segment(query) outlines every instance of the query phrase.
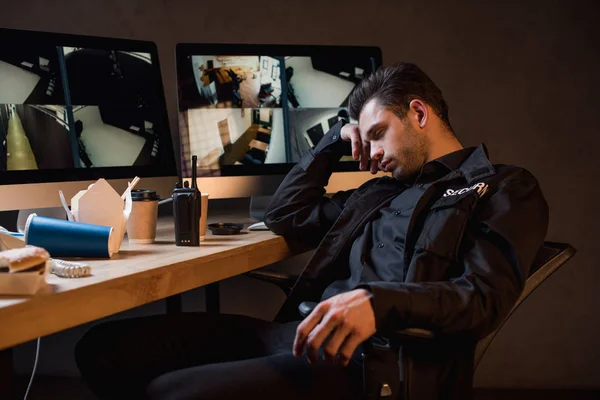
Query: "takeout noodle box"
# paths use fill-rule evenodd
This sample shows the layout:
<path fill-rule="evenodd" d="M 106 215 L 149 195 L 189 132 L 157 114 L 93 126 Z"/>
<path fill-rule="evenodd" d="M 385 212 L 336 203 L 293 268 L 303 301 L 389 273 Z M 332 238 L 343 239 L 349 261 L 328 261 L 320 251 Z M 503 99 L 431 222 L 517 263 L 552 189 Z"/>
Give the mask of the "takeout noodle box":
<path fill-rule="evenodd" d="M 109 248 L 112 254 L 118 253 L 124 237 L 126 225 L 132 207 L 130 191 L 126 193 L 126 199 L 124 200 L 105 179 L 101 178 L 85 190 L 79 191 L 71 200 L 71 211 L 75 221 L 89 224 L 113 227 Z"/>

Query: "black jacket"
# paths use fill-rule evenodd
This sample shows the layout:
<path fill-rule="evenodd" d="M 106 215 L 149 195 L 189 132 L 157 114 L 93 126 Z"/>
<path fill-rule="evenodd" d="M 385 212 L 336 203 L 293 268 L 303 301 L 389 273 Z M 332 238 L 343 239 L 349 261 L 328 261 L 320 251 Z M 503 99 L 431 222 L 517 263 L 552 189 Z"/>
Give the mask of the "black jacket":
<path fill-rule="evenodd" d="M 439 345 L 432 344 L 424 367 L 416 369 L 424 385 L 423 394 L 447 397 L 467 389 L 472 383 L 473 354 L 476 342 L 494 330 L 512 308 L 522 291 L 535 255 L 543 243 L 548 226 L 548 208 L 536 179 L 525 169 L 513 166 L 491 165 L 485 147 L 481 145 L 473 151 L 461 167 L 435 182 L 425 192 L 414 209 L 407 232 L 404 260 L 398 260 L 398 268 L 404 268 L 405 282 L 371 282 L 366 284 L 373 294 L 373 305 L 378 331 L 412 327 L 430 329 L 437 333 Z M 342 123 L 338 123 L 291 171 L 278 189 L 265 216 L 265 223 L 272 231 L 294 241 L 317 247 L 282 310 L 282 315 L 291 315 L 301 300 L 318 301 L 324 289 L 335 280 L 347 278 L 350 274 L 347 260 L 351 245 L 366 223 L 398 193 L 398 185 L 389 177 L 372 179 L 357 189 L 337 193 L 330 198 L 323 195 L 334 165 L 349 148 L 339 137 Z"/>

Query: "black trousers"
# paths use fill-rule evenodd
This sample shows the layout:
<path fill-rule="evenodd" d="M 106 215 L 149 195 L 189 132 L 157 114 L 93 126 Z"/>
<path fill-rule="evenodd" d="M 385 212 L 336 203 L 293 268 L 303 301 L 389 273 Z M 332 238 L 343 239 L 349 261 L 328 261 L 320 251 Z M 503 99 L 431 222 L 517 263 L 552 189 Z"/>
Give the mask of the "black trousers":
<path fill-rule="evenodd" d="M 360 363 L 356 358 L 346 367 L 321 363 L 310 365 L 305 357 L 297 358 L 292 355 L 292 346 L 298 322 L 281 324 L 259 320 L 244 316 L 200 313 L 170 314 L 106 322 L 90 329 L 76 346 L 75 357 L 83 378 L 92 391 L 101 399 L 301 399 L 351 399 L 361 395 L 362 381 Z"/>

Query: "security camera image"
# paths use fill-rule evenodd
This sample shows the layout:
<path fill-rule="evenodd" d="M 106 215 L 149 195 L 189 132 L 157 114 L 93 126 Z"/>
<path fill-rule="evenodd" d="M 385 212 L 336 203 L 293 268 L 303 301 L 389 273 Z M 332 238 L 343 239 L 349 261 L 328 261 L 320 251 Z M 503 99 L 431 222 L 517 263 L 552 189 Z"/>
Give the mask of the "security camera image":
<path fill-rule="evenodd" d="M 248 108 L 281 107 L 281 95 L 282 91 L 280 75 L 281 65 L 278 59 L 266 56 L 218 56 L 190 55 L 185 58 L 184 62 L 178 65 L 179 99 L 180 108 L 196 108 L 200 107 L 213 108 Z"/>
<path fill-rule="evenodd" d="M 182 129 L 182 162 L 183 174 L 190 173 L 191 155 L 197 155 L 199 175 L 215 175 L 222 165 L 255 165 L 281 163 L 286 163 L 284 136 L 283 115 L 281 109 L 264 108 L 250 109 L 208 109 L 198 108 L 188 110 L 180 113 L 180 125 Z"/>
<path fill-rule="evenodd" d="M 72 149 L 72 137 L 67 120 L 65 107 L 53 105 L 3 104 L 0 108 L 0 170 L 6 171 L 48 169 L 74 168 L 74 159 Z"/>
<path fill-rule="evenodd" d="M 17 41 L 5 41 L 0 46 L 0 104 L 64 104 L 64 95 L 58 55 L 58 50 L 57 46 L 39 45 L 32 43 L 22 44 Z"/>
<path fill-rule="evenodd" d="M 330 129 L 342 119 L 349 120 L 348 110 L 343 108 L 328 109 L 289 109 L 289 121 L 290 131 L 289 138 L 291 150 L 291 162 L 295 163 L 299 161 L 308 151 L 316 146 L 327 132 Z M 353 161 L 352 157 L 344 156 L 340 161 Z"/>
<path fill-rule="evenodd" d="M 284 64 L 289 106 L 293 108 L 313 108 L 342 107 L 347 106 L 348 97 L 353 89 L 364 77 L 372 72 L 370 59 L 360 58 L 355 59 L 350 55 L 345 57 L 337 58 L 317 56 L 307 57 L 285 57 Z"/>
<path fill-rule="evenodd" d="M 146 53 L 67 47 L 34 48 L 25 51 L 13 48 L 4 53 L 0 67 L 0 100 L 7 102 L 0 105 L 0 145 L 0 170 L 17 170 L 58 169 L 160 165 L 171 143 L 160 127 L 155 78 L 150 54 Z M 71 102 L 67 106 L 62 88 L 63 83 L 67 84 Z M 61 75 L 57 66 L 64 56 L 66 76 Z M 42 103 L 29 104 L 33 99 Z M 32 64 L 37 59 L 39 64 Z"/>
<path fill-rule="evenodd" d="M 122 167 L 131 167 L 142 175 L 147 171 L 173 172 L 173 152 L 172 139 L 169 131 L 161 77 L 154 44 L 149 42 L 14 30 L 0 28 L 0 177 L 9 182 L 25 183 L 48 179 L 52 180 L 77 179 L 81 177 L 119 175 L 127 171 Z M 79 169 L 100 169 L 79 175 Z"/>
<path fill-rule="evenodd" d="M 112 106 L 73 106 L 73 115 L 79 162 L 79 167 L 87 168 L 96 167 L 131 166 L 138 166 L 158 164 L 158 153 L 161 147 L 160 142 L 160 136 L 154 130 L 153 114 L 143 109 L 135 109 Z"/>
<path fill-rule="evenodd" d="M 105 106 L 73 106 L 72 110 L 73 120 L 71 124 L 66 106 L 6 104 L 0 106 L 0 170 L 7 171 L 24 170 L 135 166 L 160 165 L 161 156 L 164 146 L 158 133 L 154 131 L 155 124 L 152 114 L 145 110 L 136 110 Z"/>
<path fill-rule="evenodd" d="M 278 47 L 272 47 L 274 56 L 225 56 L 201 55 L 202 46 L 178 51 L 177 67 L 180 145 L 182 176 L 191 177 L 191 155 L 198 155 L 198 175 L 274 173 L 286 164 L 294 164 L 318 145 L 327 132 L 341 120 L 350 121 L 347 108 L 349 96 L 359 82 L 374 71 L 377 59 L 362 51 L 353 51 L 335 47 L 295 47 L 289 54 Z M 355 161 L 349 156 L 344 156 L 340 161 Z M 249 55 L 248 49 L 241 46 L 241 53 Z M 287 57 L 293 51 L 300 55 Z M 348 163 L 342 168 L 350 168 Z"/>
<path fill-rule="evenodd" d="M 151 54 L 141 52 L 130 52 L 99 49 L 63 47 L 70 97 L 73 107 L 73 123 L 77 146 L 78 167 L 87 168 L 100 167 L 137 166 L 160 164 L 161 140 L 162 136 L 156 121 L 158 105 Z"/>
<path fill-rule="evenodd" d="M 151 56 L 147 53 L 118 51 L 102 49 L 63 47 L 71 104 L 102 105 L 126 105 L 141 108 L 155 107 L 157 103 Z"/>

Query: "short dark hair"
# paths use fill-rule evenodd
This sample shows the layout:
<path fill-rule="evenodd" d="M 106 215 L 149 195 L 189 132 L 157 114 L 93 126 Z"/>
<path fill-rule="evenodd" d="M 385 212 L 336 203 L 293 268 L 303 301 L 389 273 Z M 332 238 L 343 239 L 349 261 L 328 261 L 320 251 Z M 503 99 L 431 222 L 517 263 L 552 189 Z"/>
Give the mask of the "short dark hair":
<path fill-rule="evenodd" d="M 366 103 L 373 99 L 377 100 L 380 105 L 389 109 L 401 119 L 406 115 L 411 101 L 416 98 L 420 99 L 429 105 L 440 119 L 444 122 L 448 129 L 452 130 L 449 119 L 448 106 L 443 98 L 441 90 L 419 67 L 411 63 L 402 62 L 387 66 L 382 66 L 369 76 L 361 81 L 350 94 L 348 106 L 350 115 L 353 119 L 358 120 L 361 112 Z"/>

